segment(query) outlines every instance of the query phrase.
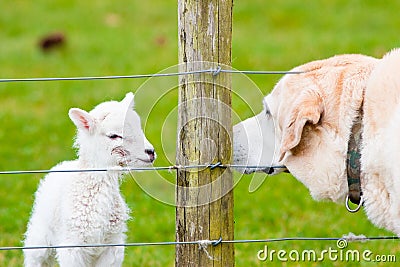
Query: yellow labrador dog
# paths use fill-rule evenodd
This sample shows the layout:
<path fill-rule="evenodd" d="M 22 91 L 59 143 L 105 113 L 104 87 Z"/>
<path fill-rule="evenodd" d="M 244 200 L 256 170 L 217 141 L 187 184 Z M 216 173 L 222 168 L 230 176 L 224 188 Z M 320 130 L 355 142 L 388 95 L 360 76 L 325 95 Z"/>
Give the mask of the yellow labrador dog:
<path fill-rule="evenodd" d="M 264 110 L 259 114 L 234 126 L 234 163 L 240 165 L 260 166 L 258 165 L 284 166 L 284 168 L 268 168 L 264 171 L 274 174 L 287 170 L 307 187 L 315 200 L 328 199 L 336 202 L 345 200 L 348 195 L 353 192 L 354 180 L 359 188 L 357 203 L 364 204 L 367 215 L 374 224 L 384 227 L 400 235 L 400 151 L 400 49 L 391 51 L 381 59 L 377 59 L 362 55 L 342 55 L 312 62 L 297 67 L 292 70 L 301 74 L 287 74 L 277 84 L 271 93 L 264 98 Z M 241 172 L 263 171 L 263 169 L 241 168 Z"/>

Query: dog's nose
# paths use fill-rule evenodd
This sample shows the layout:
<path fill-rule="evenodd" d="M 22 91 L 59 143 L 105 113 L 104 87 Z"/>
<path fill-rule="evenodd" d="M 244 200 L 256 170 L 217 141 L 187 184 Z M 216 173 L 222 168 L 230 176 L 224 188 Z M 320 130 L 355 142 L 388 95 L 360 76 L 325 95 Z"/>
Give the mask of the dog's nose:
<path fill-rule="evenodd" d="M 145 153 L 149 155 L 149 158 L 152 163 L 155 159 L 155 150 L 153 149 L 145 149 Z"/>

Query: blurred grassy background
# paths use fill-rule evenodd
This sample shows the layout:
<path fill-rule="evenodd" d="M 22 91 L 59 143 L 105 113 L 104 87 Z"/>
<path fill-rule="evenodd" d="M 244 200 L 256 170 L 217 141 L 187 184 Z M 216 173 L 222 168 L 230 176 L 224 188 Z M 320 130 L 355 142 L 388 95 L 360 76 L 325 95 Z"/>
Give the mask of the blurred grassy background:
<path fill-rule="evenodd" d="M 113 1 L 39 0 L 35 1 L 18 0 L 2 5 L 0 12 L 0 78 L 93 76 L 156 73 L 177 64 L 177 2 L 169 0 L 137 1 Z M 129 80 L 10 83 L 0 83 L 0 170 L 48 169 L 60 161 L 74 158 L 72 143 L 75 130 L 67 115 L 68 109 L 74 106 L 89 110 L 96 104 L 109 99 L 121 99 L 127 91 L 137 91 L 137 112 L 143 116 L 146 134 L 158 152 L 157 166 L 170 165 L 174 160 L 176 121 L 176 78 L 155 80 Z M 286 70 L 305 62 L 344 53 L 361 53 L 379 57 L 392 48 L 399 46 L 400 2 L 366 0 L 276 1 L 251 0 L 234 2 L 233 67 L 238 69 L 261 70 Z M 393 234 L 373 226 L 362 212 L 350 215 L 342 205 L 314 202 L 304 186 L 287 174 L 268 178 L 256 192 L 249 192 L 249 184 L 253 176 L 241 176 L 235 174 L 238 183 L 235 189 L 235 239 L 253 239 L 296 236 L 338 237 L 350 232 L 372 236 Z M 129 223 L 128 242 L 150 242 L 175 240 L 175 208 L 155 199 L 174 199 L 170 188 L 164 188 L 160 180 L 174 181 L 174 173 L 135 173 L 135 179 L 127 178 L 122 189 L 134 217 Z M 2 175 L 0 179 L 0 246 L 19 246 L 23 237 L 40 175 Z M 239 116 L 234 121 L 248 117 L 261 110 L 261 96 L 269 92 L 280 77 L 274 76 L 234 77 L 233 90 L 239 95 L 233 98 L 233 108 Z M 172 266 L 174 261 L 174 247 L 138 247 L 127 249 L 124 266 Z M 236 266 L 255 266 L 267 264 L 257 260 L 257 252 L 265 246 L 261 244 L 237 244 L 236 249 Z M 349 248 L 362 250 L 369 249 L 375 254 L 395 254 L 400 258 L 398 241 L 374 241 L 369 243 L 350 243 Z M 314 249 L 321 251 L 329 247 L 336 248 L 335 242 L 285 242 L 269 244 L 270 250 Z M 38 41 L 45 34 L 61 31 L 66 35 L 66 45 L 60 49 L 45 54 L 38 48 Z M 0 266 L 22 266 L 22 251 L 0 252 Z M 323 264 L 339 266 L 345 263 L 328 261 Z M 305 264 L 318 266 L 319 262 Z M 148 189 L 158 191 L 148 193 Z"/>

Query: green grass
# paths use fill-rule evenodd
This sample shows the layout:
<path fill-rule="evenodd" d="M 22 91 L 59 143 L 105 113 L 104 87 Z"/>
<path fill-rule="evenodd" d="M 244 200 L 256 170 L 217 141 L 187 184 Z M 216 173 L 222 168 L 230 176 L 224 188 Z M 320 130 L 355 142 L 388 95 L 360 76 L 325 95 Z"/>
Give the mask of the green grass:
<path fill-rule="evenodd" d="M 45 1 L 17 1 L 3 5 L 0 14 L 0 78 L 121 75 L 158 72 L 177 64 L 177 1 L 73 1 L 69 0 Z M 155 146 L 159 156 L 156 166 L 173 164 L 175 156 L 176 112 L 176 78 L 161 78 L 148 80 L 129 80 L 17 83 L 0 83 L 0 170 L 48 169 L 60 161 L 74 158 L 72 143 L 75 130 L 67 115 L 70 106 L 90 109 L 96 104 L 108 99 L 121 99 L 127 91 L 137 92 L 137 112 L 142 115 L 147 137 Z M 304 62 L 344 53 L 361 53 L 379 57 L 392 48 L 399 46 L 400 4 L 394 1 L 331 0 L 311 1 L 272 1 L 255 0 L 234 2 L 233 66 L 238 69 L 265 70 L 286 70 Z M 235 189 L 235 239 L 252 239 L 301 236 L 316 237 L 337 237 L 350 232 L 372 236 L 393 234 L 373 226 L 362 211 L 354 215 L 346 212 L 343 205 L 312 201 L 305 187 L 288 174 L 268 178 L 256 192 L 250 193 L 249 187 L 252 176 L 235 176 L 239 181 Z M 175 237 L 175 208 L 165 203 L 174 200 L 173 189 L 174 174 L 166 172 L 154 173 L 135 173 L 135 179 L 127 178 L 122 189 L 127 201 L 133 212 L 129 225 L 128 242 L 147 242 L 172 241 Z M 2 175 L 0 179 L 0 246 L 19 246 L 23 237 L 40 175 Z M 252 76 L 248 78 L 235 76 L 233 82 L 234 98 L 235 122 L 261 110 L 260 98 L 272 89 L 280 76 Z M 174 247 L 139 247 L 127 249 L 124 266 L 171 266 L 174 262 Z M 257 253 L 265 244 L 238 244 L 235 248 L 237 266 L 262 266 L 270 263 L 257 261 Z M 37 42 L 42 35 L 59 30 L 66 34 L 67 44 L 63 49 L 45 54 L 38 49 Z M 397 241 L 375 241 L 367 243 L 350 243 L 349 248 L 362 250 L 369 249 L 376 254 L 396 254 L 400 259 L 400 249 Z M 269 249 L 299 250 L 315 248 L 318 252 L 335 246 L 335 242 L 298 242 L 269 243 Z M 21 266 L 23 258 L 20 251 L 0 252 L 0 266 Z M 345 263 L 327 261 L 324 265 L 341 266 Z M 304 264 L 317 266 L 322 263 Z"/>

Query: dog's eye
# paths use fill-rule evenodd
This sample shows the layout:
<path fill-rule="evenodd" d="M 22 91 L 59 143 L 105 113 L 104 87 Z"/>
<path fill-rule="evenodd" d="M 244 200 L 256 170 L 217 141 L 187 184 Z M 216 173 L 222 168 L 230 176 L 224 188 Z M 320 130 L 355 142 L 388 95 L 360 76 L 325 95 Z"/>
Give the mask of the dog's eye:
<path fill-rule="evenodd" d="M 265 108 L 265 113 L 267 117 L 270 117 L 271 116 L 270 109 L 269 111 L 268 107 Z"/>
<path fill-rule="evenodd" d="M 121 138 L 123 137 L 117 134 L 111 134 L 107 136 L 109 137 L 109 138 L 113 140 L 119 139 L 123 139 Z"/>
<path fill-rule="evenodd" d="M 263 102 L 265 114 L 267 117 L 271 117 L 270 109 L 269 108 L 268 104 L 267 104 L 265 99 L 264 98 Z"/>

